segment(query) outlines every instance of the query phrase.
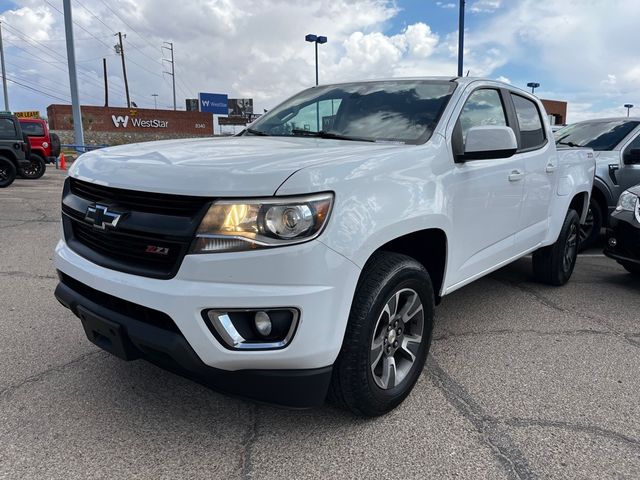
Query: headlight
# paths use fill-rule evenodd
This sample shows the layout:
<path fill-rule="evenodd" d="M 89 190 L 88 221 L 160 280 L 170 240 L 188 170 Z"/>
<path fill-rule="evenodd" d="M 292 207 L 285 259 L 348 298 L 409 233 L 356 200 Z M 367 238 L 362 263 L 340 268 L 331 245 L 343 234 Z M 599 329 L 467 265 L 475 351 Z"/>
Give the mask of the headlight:
<path fill-rule="evenodd" d="M 616 209 L 618 211 L 635 211 L 638 198 L 636 195 L 628 191 L 626 191 L 621 194 Z"/>
<path fill-rule="evenodd" d="M 326 224 L 333 202 L 333 193 L 324 193 L 314 195 L 295 197 L 218 201 L 213 203 L 201 223 L 189 253 L 206 253 L 248 250 L 294 244 L 310 240 L 318 236 Z"/>

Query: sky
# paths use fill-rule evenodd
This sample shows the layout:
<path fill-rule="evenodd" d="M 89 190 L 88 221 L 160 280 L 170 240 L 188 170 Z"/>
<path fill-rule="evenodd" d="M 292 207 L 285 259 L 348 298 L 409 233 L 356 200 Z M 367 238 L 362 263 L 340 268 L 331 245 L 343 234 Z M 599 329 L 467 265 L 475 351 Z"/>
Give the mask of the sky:
<path fill-rule="evenodd" d="M 163 72 L 170 70 L 170 51 L 161 48 L 164 42 L 174 43 L 178 108 L 184 109 L 184 98 L 196 98 L 199 92 L 227 93 L 231 98 L 253 98 L 255 113 L 269 108 L 315 82 L 314 47 L 303 39 L 308 32 L 329 37 L 327 43 L 319 47 L 320 83 L 407 76 L 456 75 L 457 69 L 458 1 L 432 0 L 126 0 L 71 0 L 80 95 L 82 104 L 104 105 L 102 58 L 107 58 L 110 106 L 126 106 L 120 56 L 113 51 L 117 32 L 125 33 L 124 44 L 131 98 L 140 107 L 154 108 L 154 93 L 159 109 L 172 107 L 171 76 Z M 523 88 L 532 81 L 542 85 L 535 93 L 541 97 L 569 102 L 568 122 L 625 114 L 624 103 L 636 104 L 640 112 L 639 0 L 466 0 L 464 72 L 471 76 L 498 79 Z M 40 110 L 43 114 L 50 103 L 69 103 L 70 95 L 61 0 L 0 0 L 0 7 L 11 110 Z"/>

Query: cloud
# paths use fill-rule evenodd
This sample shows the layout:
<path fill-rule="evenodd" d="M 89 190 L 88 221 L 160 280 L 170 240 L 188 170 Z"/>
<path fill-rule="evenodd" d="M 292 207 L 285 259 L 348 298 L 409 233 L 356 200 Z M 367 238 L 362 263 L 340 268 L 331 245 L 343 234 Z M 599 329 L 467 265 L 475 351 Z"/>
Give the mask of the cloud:
<path fill-rule="evenodd" d="M 512 83 L 510 79 L 506 77 L 501 75 L 496 78 L 496 80 L 507 84 L 511 84 Z"/>
<path fill-rule="evenodd" d="M 171 78 L 162 72 L 169 67 L 160 48 L 164 41 L 174 42 L 178 107 L 184 107 L 184 98 L 194 98 L 199 91 L 222 92 L 231 96 L 254 97 L 256 109 L 269 108 L 289 95 L 315 82 L 314 45 L 304 42 L 305 33 L 326 34 L 329 43 L 319 46 L 320 82 L 401 76 L 456 75 L 457 32 L 417 19 L 398 30 L 402 0 L 234 0 L 192 0 L 180 3 L 170 0 L 84 0 L 73 5 L 78 66 L 81 98 L 84 103 L 103 104 L 102 57 L 108 60 L 111 105 L 125 104 L 120 59 L 113 50 L 114 32 L 126 32 L 125 48 L 131 96 L 139 106 L 153 106 L 153 93 L 159 93 L 158 105 L 165 109 L 171 102 Z M 542 95 L 563 99 L 581 106 L 573 110 L 576 116 L 608 112 L 627 102 L 640 104 L 640 64 L 635 43 L 629 37 L 640 22 L 637 0 L 619 0 L 615 2 L 568 0 L 541 2 L 537 0 L 469 0 L 468 11 L 478 13 L 467 22 L 464 67 L 472 76 L 505 77 L 520 87 L 530 80 L 540 81 Z M 58 98 L 69 99 L 68 78 L 62 14 L 40 0 L 15 0 L 16 7 L 2 13 L 8 78 L 28 83 Z M 35 94 L 10 84 L 11 107 L 15 109 L 41 108 L 60 99 Z M 455 8 L 458 2 L 439 1 L 432 8 Z"/>
<path fill-rule="evenodd" d="M 477 0 L 471 4 L 470 9 L 471 13 L 488 13 L 493 12 L 501 7 L 502 0 Z"/>

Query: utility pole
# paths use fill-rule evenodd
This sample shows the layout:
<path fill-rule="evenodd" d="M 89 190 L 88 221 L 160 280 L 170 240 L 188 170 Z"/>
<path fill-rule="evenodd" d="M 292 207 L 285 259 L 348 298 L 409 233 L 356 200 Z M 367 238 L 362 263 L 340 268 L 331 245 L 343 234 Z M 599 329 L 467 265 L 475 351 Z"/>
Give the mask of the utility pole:
<path fill-rule="evenodd" d="M 103 58 L 103 73 L 104 79 L 105 99 L 105 107 L 108 107 L 108 84 L 107 67 L 107 63 L 106 58 Z"/>
<path fill-rule="evenodd" d="M 79 100 L 78 87 L 74 41 L 72 13 L 71 4 L 71 0 L 63 0 L 63 7 L 66 38 L 67 56 L 72 104 L 72 108 L 74 128 L 74 141 L 76 145 L 84 146 L 84 139 L 81 109 Z"/>
<path fill-rule="evenodd" d="M 150 95 L 153 97 L 154 97 L 154 109 L 157 109 L 157 97 L 160 96 L 156 93 Z"/>
<path fill-rule="evenodd" d="M 7 83 L 6 74 L 4 55 L 4 51 L 2 38 L 1 21 L 0 24 L 0 60 L 2 72 L 3 87 L 4 95 L 4 108 L 5 112 L 10 110 L 9 104 Z"/>
<path fill-rule="evenodd" d="M 459 0 L 459 28 L 458 51 L 458 69 L 457 76 L 462 78 L 463 72 L 463 67 L 464 45 L 464 27 L 465 5 L 465 0 Z"/>
<path fill-rule="evenodd" d="M 125 89 L 127 103 L 127 107 L 131 109 L 131 104 L 128 85 L 126 70 L 125 57 L 124 49 L 122 40 L 123 36 L 121 32 L 118 32 L 116 35 L 118 36 L 119 42 L 115 47 L 116 53 L 120 54 L 122 63 L 123 74 Z M 126 34 L 124 36 L 126 39 Z"/>
<path fill-rule="evenodd" d="M 170 50 L 171 54 L 171 59 L 163 59 L 163 61 L 168 61 L 171 65 L 171 72 L 164 72 L 172 76 L 173 96 L 173 108 L 174 112 L 177 109 L 176 104 L 176 95 L 175 76 L 174 53 L 174 47 L 172 42 L 163 42 L 164 44 L 169 45 L 168 47 L 163 44 L 162 49 Z"/>

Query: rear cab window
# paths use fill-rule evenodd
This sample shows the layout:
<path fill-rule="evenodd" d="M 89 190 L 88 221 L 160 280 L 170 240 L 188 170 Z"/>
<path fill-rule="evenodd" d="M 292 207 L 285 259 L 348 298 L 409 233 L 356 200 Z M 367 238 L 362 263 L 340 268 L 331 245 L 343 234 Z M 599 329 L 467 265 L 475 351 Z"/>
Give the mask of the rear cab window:
<path fill-rule="evenodd" d="M 510 93 L 514 106 L 520 133 L 520 150 L 524 151 L 537 149 L 543 146 L 546 142 L 546 135 L 541 115 L 536 103 L 515 93 Z"/>
<path fill-rule="evenodd" d="M 44 126 L 40 123 L 34 122 L 20 122 L 23 133 L 27 134 L 29 136 L 36 137 L 40 137 L 45 136 Z"/>

